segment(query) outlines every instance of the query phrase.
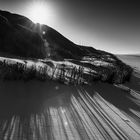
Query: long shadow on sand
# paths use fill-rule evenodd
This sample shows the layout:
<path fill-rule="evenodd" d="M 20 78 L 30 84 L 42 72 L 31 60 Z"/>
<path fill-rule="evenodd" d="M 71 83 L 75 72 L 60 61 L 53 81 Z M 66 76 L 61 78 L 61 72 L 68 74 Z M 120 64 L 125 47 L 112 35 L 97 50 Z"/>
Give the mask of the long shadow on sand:
<path fill-rule="evenodd" d="M 0 84 L 0 139 L 9 140 L 52 140 L 73 140 L 104 139 L 125 139 L 134 137 L 139 138 L 140 134 L 133 130 L 132 125 L 131 127 L 108 108 L 104 101 L 109 102 L 120 110 L 131 116 L 135 121 L 140 123 L 138 116 L 133 113 L 130 109 L 140 112 L 139 105 L 132 99 L 136 99 L 132 95 L 125 91 L 112 85 L 103 83 L 95 83 L 89 86 L 67 86 L 53 81 L 41 82 L 35 81 L 25 82 L 4 81 L 6 82 L 1 81 Z M 99 99 L 101 98 L 95 93 L 97 93 L 104 99 Z M 118 118 L 117 120 L 114 118 Z"/>

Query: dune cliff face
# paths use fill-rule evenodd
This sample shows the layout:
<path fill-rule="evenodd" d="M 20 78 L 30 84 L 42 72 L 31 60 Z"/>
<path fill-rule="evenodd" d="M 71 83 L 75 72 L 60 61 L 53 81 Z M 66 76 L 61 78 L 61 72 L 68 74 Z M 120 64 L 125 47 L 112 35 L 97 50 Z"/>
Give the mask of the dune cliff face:
<path fill-rule="evenodd" d="M 20 75 L 13 79 L 21 79 L 25 77 L 31 78 L 31 72 L 32 74 L 32 78 L 43 79 L 48 78 L 58 80 L 65 83 L 88 83 L 96 80 L 100 80 L 104 82 L 115 83 L 121 83 L 129 80 L 132 70 L 129 66 L 125 64 L 112 54 L 104 51 L 94 49 L 93 47 L 83 46 L 78 45 L 74 43 L 69 40 L 52 28 L 46 25 L 35 24 L 27 18 L 23 16 L 0 10 L 0 53 L 1 57 L 0 62 L 0 74 L 1 74 L 7 70 L 5 77 L 11 77 L 11 75 L 16 75 L 13 73 L 20 73 Z M 10 76 L 8 75 L 10 70 Z"/>

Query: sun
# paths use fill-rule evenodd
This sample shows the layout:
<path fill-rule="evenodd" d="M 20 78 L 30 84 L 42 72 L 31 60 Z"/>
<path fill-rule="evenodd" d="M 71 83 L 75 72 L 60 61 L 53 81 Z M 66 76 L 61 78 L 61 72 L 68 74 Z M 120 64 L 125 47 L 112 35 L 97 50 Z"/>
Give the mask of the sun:
<path fill-rule="evenodd" d="M 40 2 L 35 2 L 37 3 L 33 3 L 29 6 L 28 15 L 28 16 L 34 23 L 47 24 L 48 21 L 53 19 L 51 18 L 52 12 L 50 8 L 46 3 Z"/>

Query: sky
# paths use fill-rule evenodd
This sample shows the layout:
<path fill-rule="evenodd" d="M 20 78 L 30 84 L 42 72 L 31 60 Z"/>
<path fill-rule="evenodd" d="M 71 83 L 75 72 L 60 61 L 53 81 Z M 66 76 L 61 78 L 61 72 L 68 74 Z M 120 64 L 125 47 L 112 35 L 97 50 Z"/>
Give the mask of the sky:
<path fill-rule="evenodd" d="M 77 44 L 91 46 L 97 49 L 104 50 L 116 54 L 140 54 L 140 5 L 134 0 L 129 1 L 127 0 L 0 0 L 0 9 L 5 10 L 26 16 L 27 17 L 31 18 L 30 12 L 32 8 L 33 3 L 37 3 L 42 2 L 44 6 L 47 9 L 46 14 L 46 19 L 44 24 L 48 25 L 55 29 L 72 41 Z"/>

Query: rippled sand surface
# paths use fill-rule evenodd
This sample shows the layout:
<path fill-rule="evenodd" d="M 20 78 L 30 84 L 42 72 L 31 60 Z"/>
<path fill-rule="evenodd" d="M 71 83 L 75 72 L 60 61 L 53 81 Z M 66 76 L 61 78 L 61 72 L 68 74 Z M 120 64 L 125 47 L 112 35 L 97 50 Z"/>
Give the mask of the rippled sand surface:
<path fill-rule="evenodd" d="M 112 85 L 98 82 L 91 85 L 81 86 L 69 86 L 50 81 L 45 82 L 33 81 L 28 82 L 0 81 L 0 140 L 68 140 L 111 140 L 109 139 L 118 140 L 124 139 L 139 140 L 140 138 L 140 74 L 138 68 L 134 73 L 129 83 L 125 83 L 124 85 Z"/>

